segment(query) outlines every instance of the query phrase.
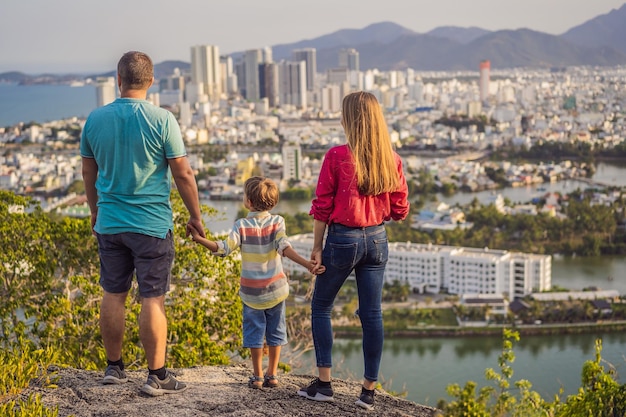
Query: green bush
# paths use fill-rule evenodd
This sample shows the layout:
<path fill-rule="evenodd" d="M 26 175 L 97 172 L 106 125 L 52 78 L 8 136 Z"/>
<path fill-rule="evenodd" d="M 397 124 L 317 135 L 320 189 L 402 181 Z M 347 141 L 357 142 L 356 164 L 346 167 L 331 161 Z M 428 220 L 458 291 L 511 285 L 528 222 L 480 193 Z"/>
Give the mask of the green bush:
<path fill-rule="evenodd" d="M 54 348 L 58 353 L 58 364 L 93 370 L 104 368 L 106 358 L 99 330 L 99 308 L 102 291 L 98 283 L 99 265 L 96 240 L 92 234 L 88 219 L 65 218 L 58 220 L 41 210 L 38 204 L 30 199 L 0 190 L 0 271 L 0 347 L 6 348 L 19 339 L 30 340 L 36 348 Z M 173 191 L 172 204 L 174 210 L 176 259 L 172 273 L 172 291 L 167 295 L 168 339 L 168 366 L 179 367 L 228 363 L 230 355 L 239 352 L 241 344 L 241 307 L 238 295 L 240 264 L 235 257 L 221 258 L 213 256 L 203 247 L 185 237 L 185 227 L 188 217 L 181 198 Z M 127 323 L 123 349 L 124 359 L 130 368 L 146 367 L 146 363 L 139 339 L 137 320 L 140 307 L 134 288 L 127 301 Z M 216 212 L 205 206 L 202 210 L 209 220 Z"/>

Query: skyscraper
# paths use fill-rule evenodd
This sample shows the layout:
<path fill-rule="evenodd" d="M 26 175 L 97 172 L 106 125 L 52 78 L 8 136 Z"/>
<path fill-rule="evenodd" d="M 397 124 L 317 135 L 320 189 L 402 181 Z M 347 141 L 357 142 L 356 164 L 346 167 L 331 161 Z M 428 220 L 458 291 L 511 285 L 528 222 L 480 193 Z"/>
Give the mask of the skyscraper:
<path fill-rule="evenodd" d="M 316 52 L 316 48 L 303 48 L 299 49 L 293 50 L 293 57 L 294 61 L 304 61 L 306 69 L 306 91 L 315 91 L 315 78 L 317 73 Z"/>
<path fill-rule="evenodd" d="M 339 67 L 346 68 L 351 71 L 359 71 L 359 53 L 356 49 L 352 48 L 344 48 L 339 51 Z"/>
<path fill-rule="evenodd" d="M 279 84 L 278 67 L 276 63 L 271 62 L 267 62 L 259 65 L 260 92 L 260 98 L 267 98 L 269 107 L 276 107 L 279 103 Z"/>
<path fill-rule="evenodd" d="M 280 105 L 292 105 L 302 109 L 306 108 L 307 102 L 306 77 L 306 67 L 304 61 L 292 62 L 286 61 L 282 61 L 278 64 L 279 68 L 278 72 L 279 86 L 279 95 Z"/>
<path fill-rule="evenodd" d="M 480 62 L 479 69 L 479 87 L 480 101 L 483 102 L 487 99 L 489 95 L 490 73 L 490 60 L 484 60 Z"/>
<path fill-rule="evenodd" d="M 244 57 L 243 67 L 245 79 L 245 97 L 248 101 L 257 102 L 260 98 L 260 89 L 259 66 L 263 61 L 263 50 L 259 49 L 245 50 Z"/>
<path fill-rule="evenodd" d="M 208 96 L 210 101 L 216 101 L 220 99 L 222 92 L 222 87 L 219 48 L 213 45 L 198 45 L 191 47 L 191 82 L 197 85 L 203 85 L 202 91 Z"/>

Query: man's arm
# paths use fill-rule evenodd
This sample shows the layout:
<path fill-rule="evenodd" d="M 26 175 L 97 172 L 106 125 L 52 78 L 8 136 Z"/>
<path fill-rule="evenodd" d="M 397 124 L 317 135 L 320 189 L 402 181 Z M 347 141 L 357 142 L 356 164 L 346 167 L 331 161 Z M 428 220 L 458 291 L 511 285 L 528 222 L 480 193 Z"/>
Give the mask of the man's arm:
<path fill-rule="evenodd" d="M 98 166 L 94 158 L 90 158 L 82 157 L 82 174 L 87 200 L 91 215 L 91 224 L 92 230 L 95 225 L 98 209 L 97 203 L 98 201 L 98 196 L 95 184 L 98 176 Z"/>
<path fill-rule="evenodd" d="M 189 236 L 192 227 L 197 230 L 201 237 L 206 237 L 202 221 L 197 185 L 193 171 L 186 156 L 178 158 L 168 159 L 168 163 L 170 168 L 179 193 L 190 215 L 190 218 L 187 224 L 187 231 L 186 235 Z"/>

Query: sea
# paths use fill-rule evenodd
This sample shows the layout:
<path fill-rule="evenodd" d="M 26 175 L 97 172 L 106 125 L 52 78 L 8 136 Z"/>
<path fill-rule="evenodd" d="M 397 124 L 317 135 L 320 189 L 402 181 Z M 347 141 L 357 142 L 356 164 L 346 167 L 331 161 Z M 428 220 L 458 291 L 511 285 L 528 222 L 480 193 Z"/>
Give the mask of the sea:
<path fill-rule="evenodd" d="M 75 117 L 86 117 L 97 107 L 95 86 L 87 85 L 74 87 L 67 85 L 23 85 L 0 83 L 0 127 L 4 127 L 33 122 L 41 123 Z"/>

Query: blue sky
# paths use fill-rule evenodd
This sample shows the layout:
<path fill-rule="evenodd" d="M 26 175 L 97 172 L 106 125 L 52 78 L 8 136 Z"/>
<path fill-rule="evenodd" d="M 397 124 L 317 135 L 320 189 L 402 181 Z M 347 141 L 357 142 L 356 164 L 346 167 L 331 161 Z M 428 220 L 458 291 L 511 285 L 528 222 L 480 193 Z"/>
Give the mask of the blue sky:
<path fill-rule="evenodd" d="M 141 50 L 149 54 L 156 63 L 170 59 L 189 61 L 189 46 L 200 44 L 218 45 L 222 54 L 314 38 L 342 29 L 359 29 L 373 23 L 390 21 L 420 33 L 442 26 L 478 27 L 489 30 L 527 28 L 552 34 L 560 34 L 588 20 L 622 6 L 626 0 L 375 0 L 320 0 L 307 2 L 299 0 L 108 0 L 99 2 L 92 0 L 0 0 L 0 72 L 15 70 L 33 74 L 44 72 L 84 72 L 113 70 L 120 55 L 129 50 Z"/>

